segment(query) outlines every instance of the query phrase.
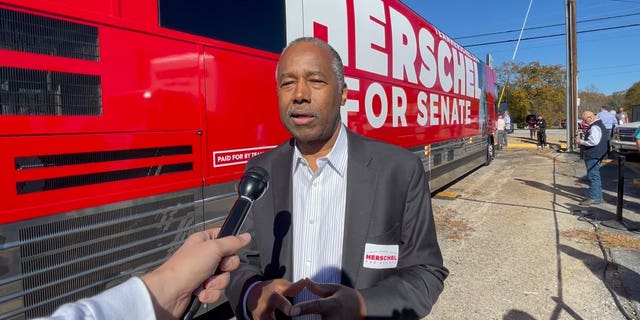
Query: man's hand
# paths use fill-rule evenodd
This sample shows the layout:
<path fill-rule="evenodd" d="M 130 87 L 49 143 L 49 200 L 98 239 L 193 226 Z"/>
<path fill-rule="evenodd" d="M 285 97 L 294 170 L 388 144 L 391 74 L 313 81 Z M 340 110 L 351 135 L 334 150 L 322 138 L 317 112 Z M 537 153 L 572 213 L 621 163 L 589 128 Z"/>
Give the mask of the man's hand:
<path fill-rule="evenodd" d="M 357 290 L 338 284 L 322 284 L 316 283 L 308 279 L 303 279 L 305 287 L 312 293 L 320 297 L 320 299 L 298 303 L 291 308 L 290 315 L 292 317 L 309 314 L 320 314 L 322 318 L 330 320 L 339 319 L 351 320 L 356 319 L 364 319 L 367 313 L 365 303 L 363 297 Z"/>
<path fill-rule="evenodd" d="M 249 244 L 251 238 L 249 234 L 244 234 L 237 236 L 232 236 L 216 239 L 219 229 L 215 229 L 193 234 L 182 245 L 168 260 L 156 269 L 141 277 L 151 294 L 158 319 L 177 318 L 181 316 L 188 305 L 193 293 L 200 285 L 204 289 L 197 295 L 202 303 L 211 303 L 219 299 L 222 292 L 229 282 L 229 272 L 236 269 L 239 265 L 239 259 L 236 253 L 243 247 Z M 217 268 L 223 273 L 217 275 L 213 275 Z"/>
<path fill-rule="evenodd" d="M 288 315 L 292 306 L 287 297 L 293 297 L 300 293 L 304 288 L 305 284 L 303 280 L 293 283 L 283 279 L 276 279 L 262 282 L 252 287 L 247 299 L 247 309 L 254 320 L 268 320 L 275 319 L 275 313 L 277 309 L 284 314 Z"/>

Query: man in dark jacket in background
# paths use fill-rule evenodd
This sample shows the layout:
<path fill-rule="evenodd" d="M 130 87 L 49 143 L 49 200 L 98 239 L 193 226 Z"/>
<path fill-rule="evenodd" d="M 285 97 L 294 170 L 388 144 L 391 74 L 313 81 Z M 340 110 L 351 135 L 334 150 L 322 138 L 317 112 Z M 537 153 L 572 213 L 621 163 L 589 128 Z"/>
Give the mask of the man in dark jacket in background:
<path fill-rule="evenodd" d="M 542 115 L 539 115 L 536 123 L 538 143 L 538 150 L 542 149 L 545 147 L 546 143 L 546 121 L 543 117 Z"/>
<path fill-rule="evenodd" d="M 606 128 L 600 119 L 598 119 L 594 113 L 590 111 L 586 111 L 582 113 L 582 120 L 589 125 L 583 139 L 577 138 L 577 144 L 584 146 L 584 153 L 583 151 L 584 160 L 587 171 L 587 176 L 590 182 L 590 186 L 587 198 L 579 204 L 582 206 L 589 206 L 593 204 L 597 204 L 603 202 L 600 171 L 599 169 L 602 161 L 607 153 L 607 140 L 605 136 L 606 132 Z"/>

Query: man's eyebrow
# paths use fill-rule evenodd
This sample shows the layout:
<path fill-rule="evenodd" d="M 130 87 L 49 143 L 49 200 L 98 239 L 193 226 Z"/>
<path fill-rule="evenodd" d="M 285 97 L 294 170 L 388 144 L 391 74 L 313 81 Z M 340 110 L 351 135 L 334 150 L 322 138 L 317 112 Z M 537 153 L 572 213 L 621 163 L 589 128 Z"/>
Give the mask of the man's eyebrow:
<path fill-rule="evenodd" d="M 291 72 L 283 72 L 278 75 L 278 79 L 286 78 L 288 77 L 295 78 L 297 77 L 295 73 Z M 325 74 L 324 73 L 320 71 L 310 70 L 305 73 L 305 76 L 322 76 Z"/>

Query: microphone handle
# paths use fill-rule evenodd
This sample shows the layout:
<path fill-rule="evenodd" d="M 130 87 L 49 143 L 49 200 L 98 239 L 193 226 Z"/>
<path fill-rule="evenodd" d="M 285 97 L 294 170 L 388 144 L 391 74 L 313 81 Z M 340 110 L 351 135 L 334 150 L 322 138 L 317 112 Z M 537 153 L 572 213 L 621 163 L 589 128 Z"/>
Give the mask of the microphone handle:
<path fill-rule="evenodd" d="M 253 202 L 253 201 L 243 196 L 240 196 L 235 203 L 229 214 L 226 218 L 216 238 L 222 238 L 228 236 L 237 235 L 242 225 Z"/>
<path fill-rule="evenodd" d="M 217 239 L 237 234 L 245 219 L 253 201 L 241 195 L 236 201 L 230 212 L 226 218 L 216 238 Z M 191 320 L 195 316 L 201 305 L 201 303 L 197 295 L 192 295 L 190 303 L 188 308 L 183 316 L 182 320 Z M 221 273 L 217 269 L 214 274 Z"/>

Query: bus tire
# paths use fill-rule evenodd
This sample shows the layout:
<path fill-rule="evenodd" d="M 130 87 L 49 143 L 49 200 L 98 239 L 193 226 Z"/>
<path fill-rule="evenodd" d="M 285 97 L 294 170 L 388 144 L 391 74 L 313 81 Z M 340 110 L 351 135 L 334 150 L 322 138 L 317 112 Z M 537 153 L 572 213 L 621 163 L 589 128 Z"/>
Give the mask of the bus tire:
<path fill-rule="evenodd" d="M 491 137 L 488 137 L 487 141 L 486 152 L 486 159 L 485 164 L 486 166 L 490 165 L 490 164 L 495 157 L 495 154 L 496 150 L 492 140 Z"/>

